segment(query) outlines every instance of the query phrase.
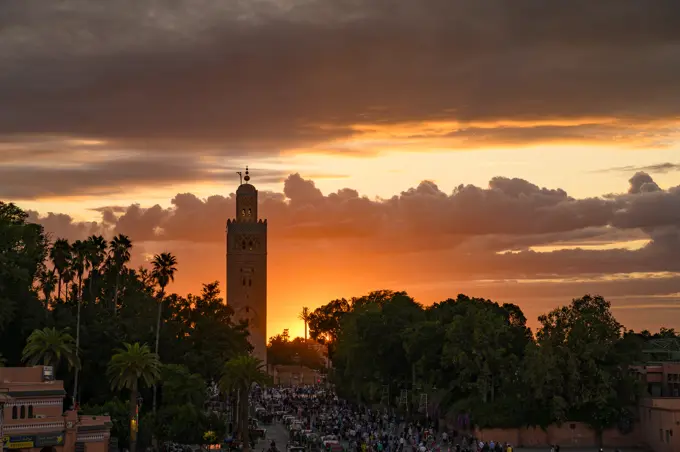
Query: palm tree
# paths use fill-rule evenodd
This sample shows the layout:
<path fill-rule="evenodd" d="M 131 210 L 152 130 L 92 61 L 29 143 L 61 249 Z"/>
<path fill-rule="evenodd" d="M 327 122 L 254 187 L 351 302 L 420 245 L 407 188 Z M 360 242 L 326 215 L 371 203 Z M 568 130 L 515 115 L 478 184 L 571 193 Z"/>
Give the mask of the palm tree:
<path fill-rule="evenodd" d="M 118 349 L 116 354 L 110 359 L 107 372 L 113 390 L 130 389 L 130 437 L 129 452 L 136 452 L 136 435 L 138 427 L 137 411 L 138 413 L 137 397 L 140 380 L 143 385 L 147 387 L 155 383 L 160 377 L 160 363 L 157 355 L 151 352 L 147 345 L 124 343 L 124 349 Z"/>
<path fill-rule="evenodd" d="M 85 242 L 78 240 L 72 244 L 73 255 L 72 260 L 72 268 L 77 278 L 77 286 L 76 290 L 77 302 L 77 314 L 76 337 L 76 354 L 79 350 L 81 318 L 81 309 L 83 297 L 83 289 L 82 285 L 83 275 L 86 269 L 88 263 L 87 258 L 88 248 Z M 76 403 L 79 379 L 79 368 L 76 368 L 74 380 L 73 401 L 74 407 Z"/>
<path fill-rule="evenodd" d="M 30 365 L 36 365 L 41 362 L 43 365 L 57 367 L 64 358 L 67 362 L 69 367 L 77 370 L 80 366 L 76 346 L 73 337 L 69 334 L 67 329 L 62 330 L 46 327 L 47 328 L 34 330 L 31 334 L 28 339 L 22 355 L 22 360 Z"/>
<path fill-rule="evenodd" d="M 120 284 L 120 279 L 124 266 L 130 259 L 130 250 L 132 247 L 132 243 L 128 237 L 120 233 L 109 242 L 109 256 L 110 262 L 116 273 L 114 296 L 112 307 L 113 312 L 115 313 L 118 305 L 119 288 Z"/>
<path fill-rule="evenodd" d="M 73 285 L 75 281 L 75 271 L 72 266 L 71 258 L 70 256 L 69 266 L 62 270 L 62 274 L 60 275 L 64 283 L 65 301 L 73 301 L 75 297 L 74 296 L 74 290 Z"/>
<path fill-rule="evenodd" d="M 241 436 L 244 452 L 249 452 L 250 446 L 248 426 L 249 400 L 249 394 L 253 384 L 264 385 L 270 383 L 270 377 L 265 371 L 263 362 L 257 358 L 250 355 L 241 355 L 231 359 L 225 363 L 223 374 L 220 380 L 219 385 L 221 390 L 226 393 L 232 391 L 237 393 L 239 400 L 237 425 Z"/>
<path fill-rule="evenodd" d="M 88 237 L 86 241 L 88 251 L 87 253 L 88 265 L 90 269 L 88 287 L 91 300 L 94 300 L 93 285 L 95 277 L 100 275 L 101 268 L 106 258 L 107 252 L 107 242 L 102 235 L 93 235 Z"/>
<path fill-rule="evenodd" d="M 61 301 L 61 291 L 62 283 L 64 279 L 64 275 L 70 265 L 71 249 L 69 242 L 65 239 L 57 239 L 50 249 L 49 254 L 54 266 L 54 270 L 58 276 L 58 286 L 57 299 Z"/>
<path fill-rule="evenodd" d="M 155 353 L 159 355 L 159 343 L 161 323 L 162 307 L 163 301 L 165 294 L 165 288 L 170 281 L 174 281 L 174 275 L 177 270 L 177 260 L 175 256 L 170 253 L 165 252 L 154 256 L 152 263 L 152 276 L 160 288 L 159 295 L 155 344 Z M 157 388 L 154 384 L 153 391 L 153 411 L 156 412 L 157 392 Z"/>
<path fill-rule="evenodd" d="M 308 336 L 308 326 L 310 318 L 310 311 L 308 307 L 303 307 L 298 317 L 298 319 L 303 321 L 304 323 L 304 333 L 305 343 L 307 342 Z"/>
<path fill-rule="evenodd" d="M 50 270 L 43 268 L 39 274 L 39 279 L 41 290 L 43 294 L 44 298 L 45 314 L 46 318 L 50 315 L 48 310 L 50 303 L 51 295 L 56 287 L 57 283 L 57 277 L 54 270 Z"/>

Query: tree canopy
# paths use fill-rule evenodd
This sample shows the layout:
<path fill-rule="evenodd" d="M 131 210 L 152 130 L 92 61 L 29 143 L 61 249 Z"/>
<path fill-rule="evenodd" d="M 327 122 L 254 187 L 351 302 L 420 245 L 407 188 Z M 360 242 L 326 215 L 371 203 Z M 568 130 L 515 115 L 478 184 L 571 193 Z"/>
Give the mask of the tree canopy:
<path fill-rule="evenodd" d="M 362 402 L 389 404 L 412 412 L 427 409 L 429 415 L 440 414 L 468 415 L 479 426 L 507 427 L 526 425 L 546 426 L 554 422 L 583 421 L 599 430 L 630 419 L 639 388 L 635 377 L 630 374 L 629 366 L 641 358 L 639 343 L 641 336 L 628 332 L 613 318 L 608 301 L 599 296 L 587 295 L 541 316 L 536 335 L 527 326 L 527 319 L 516 304 L 502 304 L 463 295 L 424 307 L 403 292 L 382 290 L 349 300 L 334 300 L 309 314 L 310 337 L 326 342 L 333 354 L 334 380 L 342 394 Z M 428 405 L 420 403 L 422 393 L 429 396 Z"/>
<path fill-rule="evenodd" d="M 267 348 L 267 362 L 272 365 L 301 365 L 311 369 L 320 370 L 325 368 L 324 360 L 322 354 L 313 346 L 311 342 L 300 337 L 291 339 L 287 329 L 281 334 L 276 335 L 270 338 Z"/>
<path fill-rule="evenodd" d="M 41 226 L 27 221 L 28 215 L 13 204 L 0 202 L 0 365 L 17 366 L 27 363 L 48 363 L 56 366 L 57 378 L 64 380 L 68 394 L 72 393 L 74 378 L 73 366 L 80 367 L 78 401 L 85 411 L 94 414 L 108 413 L 114 416 L 114 435 L 124 441 L 128 438 L 127 403 L 123 400 L 130 397 L 130 388 L 124 384 L 120 399 L 113 397 L 109 382 L 105 378 L 112 356 L 119 356 L 124 344 L 149 344 L 153 349 L 158 331 L 160 370 L 168 385 L 161 377 L 160 402 L 157 418 L 141 419 L 141 429 L 155 429 L 158 439 L 180 439 L 191 418 L 200 438 L 204 428 L 221 433 L 223 423 L 204 413 L 205 394 L 198 394 L 204 386 L 221 378 L 224 362 L 251 351 L 246 325 L 235 321 L 232 310 L 221 297 L 219 283 L 205 283 L 200 293 L 184 297 L 171 293 L 173 274 L 181 265 L 168 252 L 155 256 L 153 267 L 136 269 L 129 266 L 133 242 L 125 235 L 118 235 L 108 242 L 103 236 L 93 236 L 71 243 L 66 239 L 49 237 Z M 81 309 L 79 357 L 75 355 L 76 347 L 71 333 L 77 331 L 78 305 Z M 160 428 L 169 417 L 171 413 L 182 413 L 182 422 Z M 141 384 L 139 390 L 145 405 L 152 401 L 150 389 Z M 162 329 L 157 327 L 160 304 Z"/>

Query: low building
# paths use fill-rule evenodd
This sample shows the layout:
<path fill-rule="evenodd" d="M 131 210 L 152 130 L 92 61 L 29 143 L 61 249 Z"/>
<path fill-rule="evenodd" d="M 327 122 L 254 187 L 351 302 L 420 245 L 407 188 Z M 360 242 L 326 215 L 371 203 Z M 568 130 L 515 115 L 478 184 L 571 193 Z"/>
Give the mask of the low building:
<path fill-rule="evenodd" d="M 673 338 L 663 338 L 646 341 L 644 352 L 647 359 L 645 364 L 634 366 L 633 370 L 637 372 L 645 388 L 645 393 L 639 404 L 639 421 L 644 442 L 655 452 L 674 452 L 680 450 L 680 340 Z"/>
<path fill-rule="evenodd" d="M 644 442 L 655 452 L 675 452 L 680 451 L 680 398 L 676 397 L 649 397 L 642 400 L 640 404 L 640 424 L 644 438 Z"/>
<path fill-rule="evenodd" d="M 301 365 L 271 365 L 269 371 L 270 374 L 273 379 L 275 385 L 288 386 L 312 385 L 322 383 L 323 377 L 320 372 Z"/>
<path fill-rule="evenodd" d="M 36 452 L 108 452 L 109 448 L 111 421 L 109 416 L 79 416 L 76 411 L 64 411 L 63 407 L 66 395 L 62 381 L 54 380 L 52 368 L 48 366 L 36 366 L 32 367 L 16 367 L 0 368 L 0 392 L 7 395 L 2 417 L 4 421 L 0 429 L 3 433 L 4 449 Z"/>
<path fill-rule="evenodd" d="M 648 363 L 634 367 L 645 385 L 647 395 L 651 397 L 680 397 L 680 362 L 648 362 Z"/>

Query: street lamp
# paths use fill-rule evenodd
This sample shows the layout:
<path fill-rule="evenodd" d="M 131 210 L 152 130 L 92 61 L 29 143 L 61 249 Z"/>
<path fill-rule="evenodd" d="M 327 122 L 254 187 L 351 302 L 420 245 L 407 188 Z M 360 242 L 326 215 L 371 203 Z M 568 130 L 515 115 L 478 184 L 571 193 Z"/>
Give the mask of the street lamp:
<path fill-rule="evenodd" d="M 5 388 L 0 388 L 0 451 L 3 451 L 4 447 L 4 433 L 3 429 L 4 425 L 4 411 L 6 404 L 12 399 L 8 394 L 9 390 Z"/>
<path fill-rule="evenodd" d="M 130 420 L 130 436 L 132 441 L 136 441 L 137 437 L 137 433 L 139 430 L 139 409 L 143 402 L 143 399 L 141 395 L 138 395 L 136 401 L 137 402 L 136 407 L 134 418 Z"/>

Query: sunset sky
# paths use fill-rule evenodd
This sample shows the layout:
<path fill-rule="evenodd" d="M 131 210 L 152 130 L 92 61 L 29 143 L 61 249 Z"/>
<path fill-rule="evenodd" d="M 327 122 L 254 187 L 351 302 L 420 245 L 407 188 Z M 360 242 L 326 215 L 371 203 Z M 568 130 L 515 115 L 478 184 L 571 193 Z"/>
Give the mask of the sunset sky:
<path fill-rule="evenodd" d="M 316 307 L 334 298 L 358 296 L 375 289 L 405 290 L 425 305 L 462 293 L 520 305 L 534 327 L 538 315 L 585 293 L 600 293 L 611 301 L 618 320 L 632 328 L 680 327 L 680 29 L 678 0 L 581 0 L 561 1 L 523 0 L 116 0 L 7 0 L 0 3 L 0 200 L 16 202 L 55 237 L 82 238 L 93 233 L 129 235 L 134 242 L 133 265 L 141 265 L 154 253 L 168 250 L 177 256 L 180 270 L 171 289 L 182 294 L 200 291 L 202 283 L 225 279 L 225 221 L 234 214 L 235 171 L 250 165 L 252 181 L 260 191 L 261 215 L 269 220 L 269 336 L 289 327 L 292 334 L 303 334 L 297 316 L 302 306 Z"/>

